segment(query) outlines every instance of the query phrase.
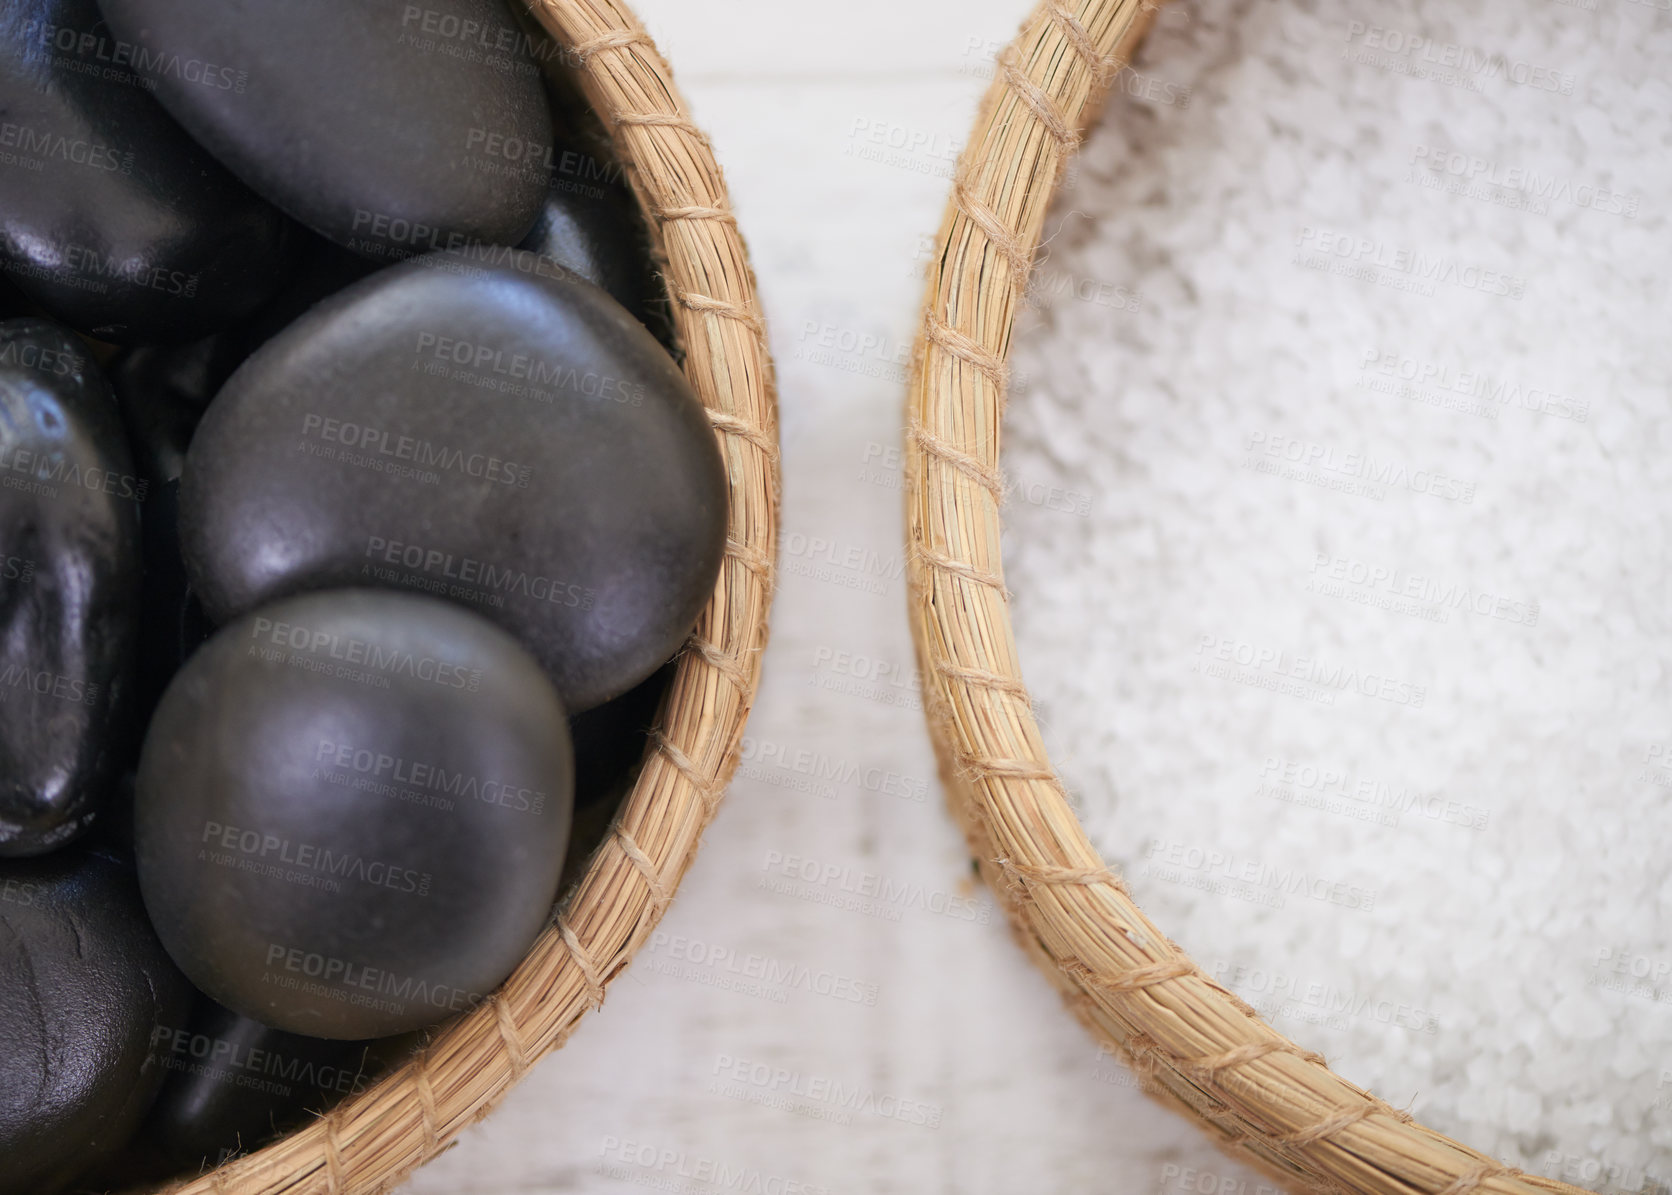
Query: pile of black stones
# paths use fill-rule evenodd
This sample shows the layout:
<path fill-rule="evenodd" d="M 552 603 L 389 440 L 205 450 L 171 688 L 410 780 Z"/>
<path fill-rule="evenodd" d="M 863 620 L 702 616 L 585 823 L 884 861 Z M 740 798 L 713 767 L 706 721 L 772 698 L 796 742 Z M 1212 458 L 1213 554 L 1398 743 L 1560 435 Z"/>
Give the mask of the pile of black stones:
<path fill-rule="evenodd" d="M 597 843 L 633 778 L 674 658 L 712 592 L 724 552 L 728 481 L 707 418 L 680 370 L 647 229 L 608 138 L 578 92 L 575 65 L 513 0 L 12 0 L 0 15 L 0 1195 L 104 1188 L 203 1170 L 270 1139 L 367 1085 L 423 1042 L 432 1026 L 487 999 L 549 922 L 563 875 Z"/>

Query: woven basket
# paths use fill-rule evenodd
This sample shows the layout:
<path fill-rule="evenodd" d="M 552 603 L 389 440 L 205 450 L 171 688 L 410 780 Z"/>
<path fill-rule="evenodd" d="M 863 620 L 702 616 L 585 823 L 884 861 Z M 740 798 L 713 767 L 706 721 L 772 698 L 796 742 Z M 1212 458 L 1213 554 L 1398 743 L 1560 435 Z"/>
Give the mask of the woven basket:
<path fill-rule="evenodd" d="M 709 141 L 691 121 L 666 64 L 622 0 L 534 0 L 532 13 L 566 52 L 587 98 L 609 130 L 648 221 L 669 293 L 686 375 L 709 413 L 730 478 L 727 553 L 715 591 L 675 669 L 641 773 L 614 824 L 551 925 L 494 997 L 439 1029 L 425 1050 L 377 1084 L 282 1140 L 169 1190 L 197 1195 L 355 1195 L 389 1190 L 491 1110 L 544 1054 L 561 1046 L 587 1010 L 601 1005 L 606 989 L 663 915 L 738 761 L 742 731 L 756 692 L 775 567 L 779 493 L 776 405 L 773 376 L 752 272 Z"/>
<path fill-rule="evenodd" d="M 1328 1070 L 1322 1058 L 1295 1045 L 1204 972 L 1139 910 L 1123 881 L 1106 867 L 1084 833 L 1049 762 L 1022 677 L 1002 573 L 999 447 L 1011 329 L 1057 180 L 1107 87 L 1157 11 L 1147 0 L 1042 0 L 1000 60 L 962 157 L 931 265 L 925 314 L 908 401 L 906 517 L 910 612 L 928 715 L 945 787 L 984 873 L 1006 907 L 1018 937 L 1092 1031 L 1130 1062 L 1159 1097 L 1205 1121 L 1222 1143 L 1293 1188 L 1372 1195 L 1574 1192 L 1576 1187 L 1519 1172 L 1435 1132 Z"/>

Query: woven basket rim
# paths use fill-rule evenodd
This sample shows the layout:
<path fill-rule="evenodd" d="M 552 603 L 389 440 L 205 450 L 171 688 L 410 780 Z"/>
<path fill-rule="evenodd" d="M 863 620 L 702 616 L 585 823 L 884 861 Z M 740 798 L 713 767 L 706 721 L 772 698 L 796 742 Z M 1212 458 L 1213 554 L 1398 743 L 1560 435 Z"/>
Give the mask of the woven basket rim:
<path fill-rule="evenodd" d="M 1360 1195 L 1580 1192 L 1578 1188 L 1514 1169 L 1432 1130 L 1330 1071 L 1321 1057 L 1294 1044 L 1207 974 L 1146 917 L 1086 836 L 1048 758 L 1019 663 L 1002 570 L 999 450 L 1012 325 L 1057 183 L 1109 86 L 1159 10 L 1152 0 L 1040 0 L 999 62 L 960 160 L 931 265 L 907 404 L 905 502 L 910 616 L 928 719 L 949 803 L 1024 948 L 1056 983 L 1072 1010 L 1145 1079 L 1145 1090 L 1204 1123 L 1227 1150 L 1295 1188 Z"/>
<path fill-rule="evenodd" d="M 381 1080 L 285 1138 L 165 1190 L 180 1195 L 352 1195 L 389 1190 L 454 1142 L 464 1128 L 487 1115 L 541 1056 L 560 1047 L 651 933 L 670 901 L 738 763 L 743 728 L 758 688 L 776 565 L 780 491 L 776 388 L 753 272 L 710 141 L 692 120 L 668 66 L 625 0 L 530 0 L 530 13 L 560 46 L 613 141 L 648 223 L 684 356 L 683 369 L 708 414 L 727 467 L 729 494 L 727 550 L 716 587 L 677 663 L 636 783 L 555 919 L 501 988 L 482 1004 L 442 1026 L 424 1050 Z"/>

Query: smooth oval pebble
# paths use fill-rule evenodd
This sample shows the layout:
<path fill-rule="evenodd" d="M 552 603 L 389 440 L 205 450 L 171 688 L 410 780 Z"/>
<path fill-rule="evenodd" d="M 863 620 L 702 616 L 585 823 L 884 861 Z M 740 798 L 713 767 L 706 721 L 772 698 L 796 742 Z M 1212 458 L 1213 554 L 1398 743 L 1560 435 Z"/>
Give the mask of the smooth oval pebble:
<path fill-rule="evenodd" d="M 109 855 L 78 846 L 43 859 L 0 861 L 0 1195 L 40 1195 L 60 1189 L 122 1147 L 143 1119 L 162 1080 L 161 1045 L 186 1022 L 190 988 L 163 951 L 145 917 L 131 869 Z"/>
<path fill-rule="evenodd" d="M 196 433 L 181 482 L 182 541 L 188 567 L 205 608 L 217 622 L 284 594 L 352 584 L 420 589 L 469 606 L 516 635 L 545 666 L 570 709 L 578 712 L 627 691 L 677 651 L 712 590 L 724 551 L 727 480 L 712 430 L 688 383 L 654 339 L 602 290 L 530 254 L 500 249 L 489 253 L 431 255 L 381 272 L 317 306 L 250 358 L 220 392 Z"/>
<path fill-rule="evenodd" d="M 511 638 L 471 612 L 433 598 L 371 589 L 307 594 L 270 605 L 225 627 L 192 656 L 167 690 L 147 733 L 135 790 L 135 850 L 146 906 L 169 953 L 199 989 L 234 1011 L 288 1032 L 335 1039 L 376 1038 L 419 1028 L 482 1001 L 514 967 L 546 921 L 557 887 L 572 809 L 572 756 L 561 702 L 538 666 Z"/>
<path fill-rule="evenodd" d="M 538 212 L 545 176 L 531 165 L 551 153 L 551 118 L 532 50 L 537 43 L 519 27 L 502 0 L 426 0 L 425 5 L 311 0 L 229 5 L 222 0 L 103 0 L 103 10 L 114 30 L 150 55 L 157 96 L 186 129 L 252 188 L 322 235 L 368 256 L 392 261 L 434 248 L 473 243 L 515 244 L 528 232 Z M 172 63 L 204 63 L 200 80 Z"/>
<path fill-rule="evenodd" d="M 113 395 L 79 338 L 45 321 L 24 319 L 0 322 L 0 856 L 34 854 L 59 846 L 89 825 L 133 743 L 131 683 L 140 586 L 140 504 L 148 489 L 134 471 Z"/>
<path fill-rule="evenodd" d="M 8 278 L 53 317 L 104 340 L 127 343 L 198 338 L 248 315 L 282 282 L 284 255 L 293 225 L 218 164 L 172 120 L 133 69 L 135 48 L 106 29 L 94 0 L 27 0 L 9 4 L 0 28 L 0 248 Z"/>

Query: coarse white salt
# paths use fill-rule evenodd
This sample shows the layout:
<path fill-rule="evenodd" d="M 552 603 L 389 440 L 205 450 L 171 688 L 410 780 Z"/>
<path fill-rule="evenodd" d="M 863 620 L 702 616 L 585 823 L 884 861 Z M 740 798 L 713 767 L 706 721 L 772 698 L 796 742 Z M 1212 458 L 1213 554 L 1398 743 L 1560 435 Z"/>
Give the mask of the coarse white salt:
<path fill-rule="evenodd" d="M 1011 358 L 1015 379 L 1006 428 L 1006 569 L 1025 674 L 1087 830 L 1157 921 L 1211 973 L 1342 1073 L 1438 1129 L 1527 1170 L 1602 1192 L 1672 1191 L 1672 342 L 1666 336 L 1672 248 L 1672 11 L 1631 0 L 1525 6 L 1477 2 L 1235 3 L 1166 9 L 1057 198 Z"/>

